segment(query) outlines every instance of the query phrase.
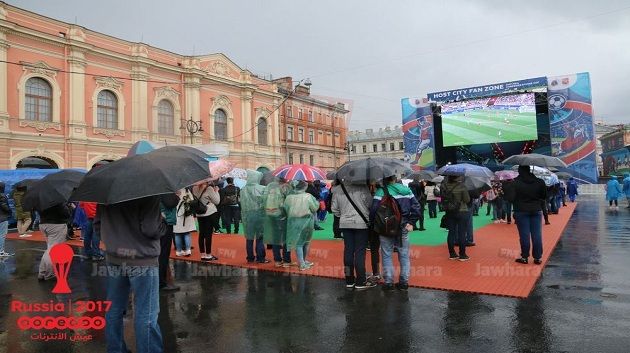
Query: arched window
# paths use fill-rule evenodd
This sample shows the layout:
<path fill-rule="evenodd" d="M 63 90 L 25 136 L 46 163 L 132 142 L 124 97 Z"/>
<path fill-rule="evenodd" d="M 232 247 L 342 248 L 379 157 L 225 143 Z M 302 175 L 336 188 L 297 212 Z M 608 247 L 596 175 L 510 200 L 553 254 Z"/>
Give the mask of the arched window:
<path fill-rule="evenodd" d="M 52 87 L 46 80 L 36 77 L 32 77 L 26 81 L 25 88 L 25 120 L 45 121 L 48 122 L 52 121 Z"/>
<path fill-rule="evenodd" d="M 164 99 L 159 102 L 158 107 L 158 133 L 165 135 L 174 135 L 174 108 L 171 102 L 165 99 Z"/>
<path fill-rule="evenodd" d="M 99 92 L 97 100 L 97 127 L 101 128 L 114 129 L 118 129 L 118 100 L 115 94 L 108 90 L 103 90 Z"/>
<path fill-rule="evenodd" d="M 262 117 L 258 119 L 257 127 L 258 137 L 258 144 L 263 145 L 267 145 L 267 123 L 266 119 Z"/>
<path fill-rule="evenodd" d="M 223 141 L 227 140 L 227 117 L 226 112 L 221 109 L 217 109 L 214 114 L 214 134 L 216 140 L 223 140 Z"/>

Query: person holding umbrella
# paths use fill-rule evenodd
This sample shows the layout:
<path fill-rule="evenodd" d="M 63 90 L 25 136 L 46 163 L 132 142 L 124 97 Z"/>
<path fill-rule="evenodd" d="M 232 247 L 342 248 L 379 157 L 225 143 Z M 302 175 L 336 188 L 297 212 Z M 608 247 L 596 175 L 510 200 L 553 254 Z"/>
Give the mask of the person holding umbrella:
<path fill-rule="evenodd" d="M 521 257 L 514 260 L 518 263 L 527 264 L 531 249 L 531 255 L 533 256 L 535 264 L 542 264 L 541 259 L 543 254 L 542 233 L 542 211 L 547 198 L 547 189 L 544 181 L 536 177 L 531 171 L 529 166 L 525 165 L 519 165 L 518 170 L 519 176 L 512 183 L 506 184 L 505 197 L 514 205 L 514 216 L 519 234 L 521 249 Z"/>
<path fill-rule="evenodd" d="M 0 181 L 0 257 L 11 256 L 11 254 L 5 252 L 5 241 L 8 230 L 8 219 L 11 214 L 11 210 L 8 203 L 8 199 L 4 192 L 5 190 L 5 183 Z"/>
<path fill-rule="evenodd" d="M 283 207 L 287 216 L 287 238 L 286 243 L 289 251 L 295 251 L 299 267 L 301 271 L 306 270 L 312 267 L 313 263 L 306 260 L 308 253 L 308 248 L 313 234 L 314 226 L 313 221 L 314 215 L 318 208 L 319 204 L 315 198 L 310 193 L 306 192 L 308 186 L 305 181 L 293 181 L 295 186 L 293 192 L 286 197 Z"/>
<path fill-rule="evenodd" d="M 57 244 L 64 243 L 68 232 L 67 224 L 71 216 L 71 212 L 66 202 L 61 202 L 40 212 L 40 229 L 46 238 L 47 248 L 42 256 L 39 267 L 38 279 L 45 281 L 55 278 L 55 274 L 49 253 L 51 248 Z"/>
<path fill-rule="evenodd" d="M 19 185 L 11 192 L 10 196 L 14 201 L 16 217 L 17 221 L 17 228 L 20 239 L 32 236 L 26 233 L 30 225 L 32 220 L 30 211 L 24 209 L 22 205 L 22 201 L 27 191 L 27 186 L 23 185 Z"/>
<path fill-rule="evenodd" d="M 441 193 L 443 201 L 443 206 L 446 212 L 446 217 L 448 228 L 447 244 L 449 253 L 449 259 L 463 261 L 469 260 L 469 256 L 466 253 L 466 245 L 467 243 L 466 236 L 468 228 L 470 196 L 462 180 L 462 176 L 452 175 L 448 175 L 441 188 Z M 455 245 L 459 244 L 459 254 L 455 252 Z"/>

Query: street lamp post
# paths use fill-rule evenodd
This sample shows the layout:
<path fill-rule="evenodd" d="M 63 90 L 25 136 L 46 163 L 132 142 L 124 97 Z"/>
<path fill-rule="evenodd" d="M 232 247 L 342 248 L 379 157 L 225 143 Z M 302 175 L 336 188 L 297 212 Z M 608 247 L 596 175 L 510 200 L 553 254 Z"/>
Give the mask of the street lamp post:
<path fill-rule="evenodd" d="M 193 120 L 192 115 L 191 118 L 187 120 L 183 119 L 181 119 L 180 131 L 181 130 L 185 130 L 189 133 L 190 137 L 190 144 L 193 144 L 193 139 L 195 134 L 198 133 L 203 132 L 202 122 L 201 120 L 197 121 Z"/>

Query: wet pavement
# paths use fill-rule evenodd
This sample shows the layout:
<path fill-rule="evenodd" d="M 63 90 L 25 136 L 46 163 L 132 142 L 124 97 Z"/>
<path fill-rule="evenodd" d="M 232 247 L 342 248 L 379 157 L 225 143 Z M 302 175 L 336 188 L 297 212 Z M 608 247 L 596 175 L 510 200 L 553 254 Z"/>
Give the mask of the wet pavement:
<path fill-rule="evenodd" d="M 167 352 L 520 352 L 630 352 L 630 210 L 622 208 L 616 213 L 609 212 L 601 196 L 583 196 L 535 290 L 526 300 L 418 289 L 413 288 L 406 292 L 384 293 L 378 289 L 362 292 L 345 291 L 342 281 L 323 278 L 250 271 L 176 261 L 174 265 L 176 280 L 182 291 L 161 296 L 160 324 Z M 20 331 L 16 324 L 18 315 L 10 310 L 9 301 L 46 302 L 55 298 L 51 291 L 53 283 L 36 281 L 36 269 L 44 244 L 22 241 L 7 241 L 7 248 L 17 256 L 0 263 L 0 352 L 105 352 L 103 331 L 90 331 L 94 339 L 86 343 L 56 342 L 43 343 L 32 340 L 30 331 Z M 73 300 L 105 300 L 104 278 L 99 267 L 75 258 L 69 274 Z M 132 322 L 126 322 L 128 343 L 133 342 Z"/>

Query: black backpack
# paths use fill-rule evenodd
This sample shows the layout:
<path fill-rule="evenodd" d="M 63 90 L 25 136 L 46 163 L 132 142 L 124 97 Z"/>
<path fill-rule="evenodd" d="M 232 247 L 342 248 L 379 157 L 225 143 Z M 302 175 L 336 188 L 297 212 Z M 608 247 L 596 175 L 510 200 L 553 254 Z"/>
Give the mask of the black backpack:
<path fill-rule="evenodd" d="M 446 211 L 458 211 L 460 207 L 460 202 L 456 201 L 453 192 L 454 187 L 455 189 L 455 185 L 452 189 L 448 190 L 444 185 L 442 194 L 441 199 L 442 208 Z"/>
<path fill-rule="evenodd" d="M 399 206 L 396 200 L 389 193 L 387 186 L 384 186 L 384 195 L 380 202 L 374 217 L 373 230 L 379 235 L 392 238 L 401 236 L 401 222 L 402 218 Z"/>

